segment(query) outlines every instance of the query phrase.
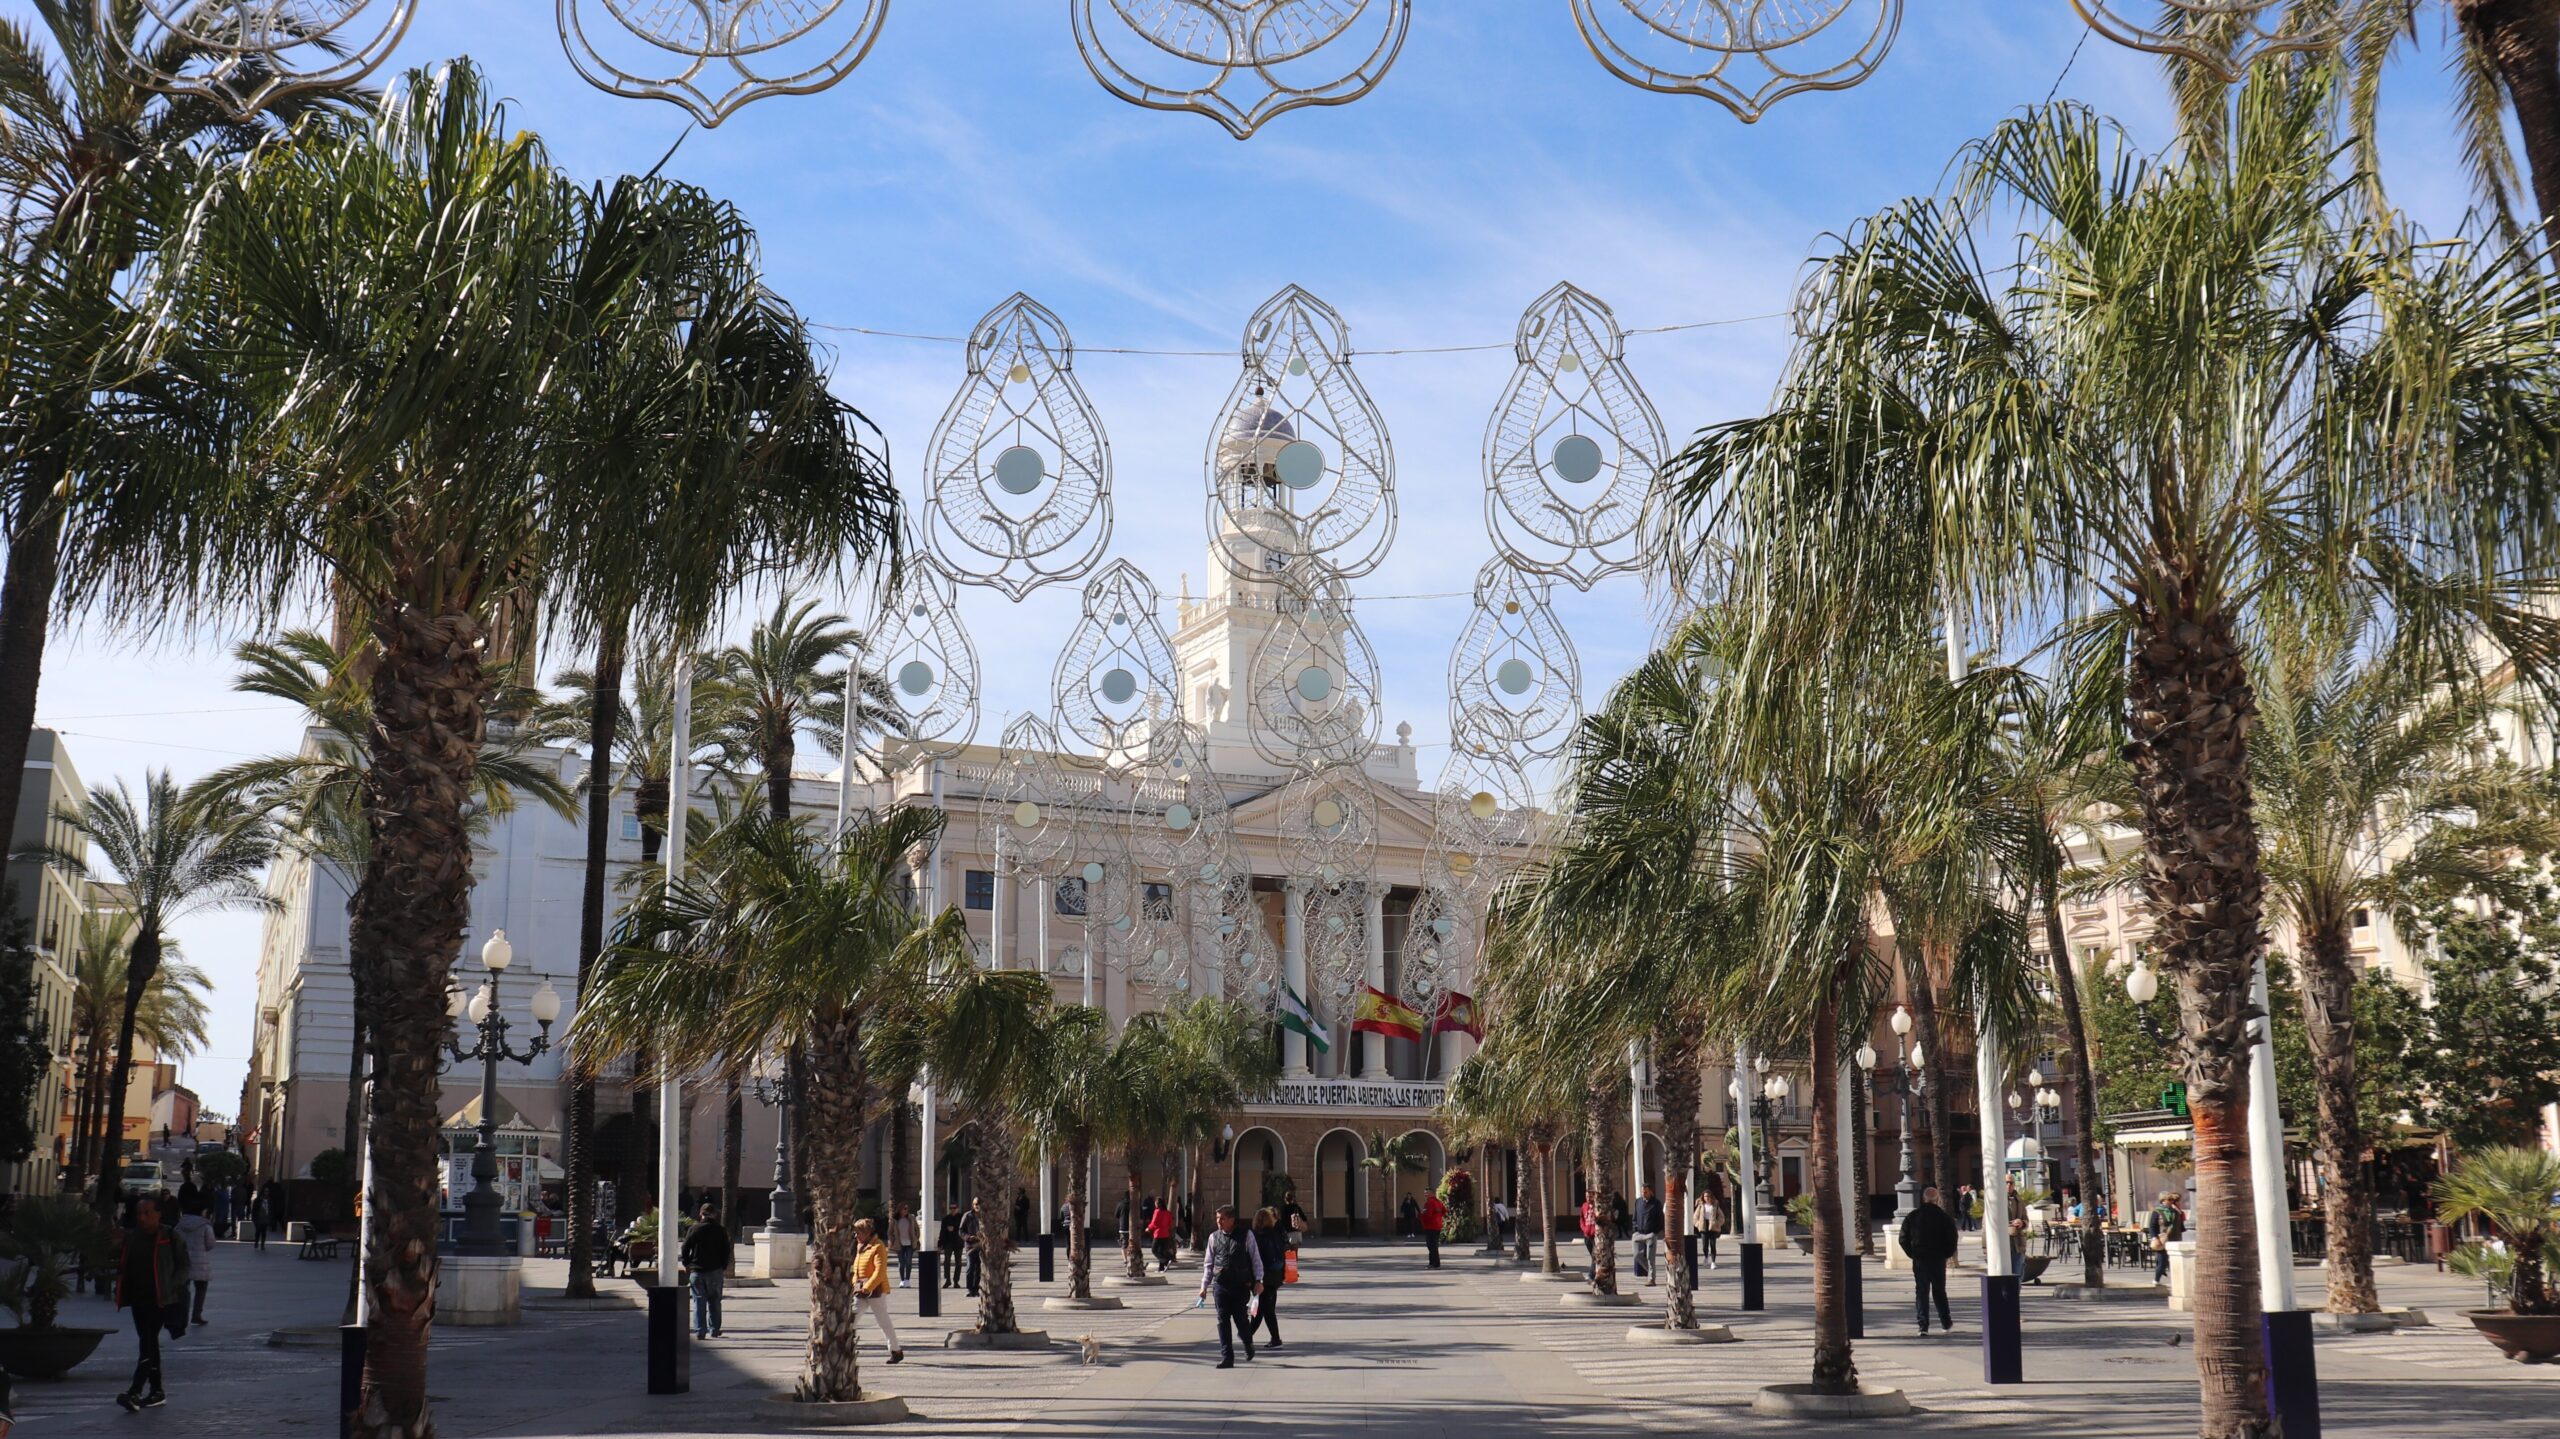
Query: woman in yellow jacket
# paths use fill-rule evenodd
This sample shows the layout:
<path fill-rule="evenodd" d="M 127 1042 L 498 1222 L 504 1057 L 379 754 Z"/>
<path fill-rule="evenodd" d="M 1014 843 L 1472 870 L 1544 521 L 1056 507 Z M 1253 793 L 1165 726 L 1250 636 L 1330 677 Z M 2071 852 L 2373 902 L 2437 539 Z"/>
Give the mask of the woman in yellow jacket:
<path fill-rule="evenodd" d="M 879 1323 L 890 1350 L 889 1364 L 902 1362 L 904 1355 L 891 1314 L 888 1297 L 891 1289 L 887 1246 L 879 1236 L 874 1222 L 869 1217 L 855 1220 L 856 1253 L 852 1264 L 858 1314 L 868 1314 Z"/>

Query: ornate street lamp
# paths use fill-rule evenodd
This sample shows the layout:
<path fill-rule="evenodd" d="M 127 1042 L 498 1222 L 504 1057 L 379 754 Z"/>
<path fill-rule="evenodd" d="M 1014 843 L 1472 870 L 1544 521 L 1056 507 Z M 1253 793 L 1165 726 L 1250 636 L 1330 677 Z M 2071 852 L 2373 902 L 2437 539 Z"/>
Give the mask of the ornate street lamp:
<path fill-rule="evenodd" d="M 747 1089 L 759 1103 L 775 1109 L 777 1122 L 772 1191 L 766 1233 L 776 1235 L 797 1233 L 795 1198 L 790 1184 L 789 1153 L 792 1114 L 799 1100 L 798 1084 L 788 1058 L 770 1070 L 748 1076 Z"/>
<path fill-rule="evenodd" d="M 448 1041 L 448 1051 L 457 1062 L 481 1061 L 483 1068 L 481 1115 L 472 1165 L 473 1187 L 463 1201 L 464 1221 L 457 1252 L 474 1256 L 499 1256 L 508 1252 L 500 1228 L 501 1199 L 496 1188 L 498 1166 L 495 1145 L 498 1065 L 502 1059 L 521 1065 L 548 1051 L 550 1026 L 559 1016 L 562 1000 L 547 979 L 531 999 L 530 1010 L 541 1032 L 522 1052 L 509 1048 L 505 1038 L 510 1025 L 498 1008 L 497 987 L 512 959 L 512 948 L 502 929 L 493 930 L 480 955 L 489 977 L 467 999 L 457 983 L 449 989 L 449 1014 L 458 1030 Z M 480 1038 L 466 1049 L 458 1031 L 466 1018 Z"/>
<path fill-rule="evenodd" d="M 2169 1036 L 2150 1007 L 2159 993 L 2159 974 L 2145 961 L 2138 958 L 2127 972 L 2124 983 L 2127 994 L 2137 1007 L 2137 1016 L 2146 1035 L 2155 1043 L 2168 1044 Z"/>
<path fill-rule="evenodd" d="M 1919 1190 L 1912 1134 L 1912 1098 L 1925 1092 L 1927 1079 L 1922 1048 L 1908 1040 L 1914 1022 L 1906 1007 L 1898 1005 L 1889 1023 L 1897 1039 L 1896 1063 L 1887 1077 L 1878 1081 L 1872 1077 L 1878 1056 L 1871 1045 L 1862 1043 L 1856 1057 L 1861 1069 L 1867 1072 L 1878 1097 L 1891 1093 L 1899 1098 L 1900 1120 L 1899 1174 L 1896 1189 L 1896 1222 L 1916 1208 Z"/>
<path fill-rule="evenodd" d="M 1755 1177 L 1758 1213 L 1770 1213 L 1775 1173 L 1774 1109 L 1777 1104 L 1784 1102 L 1791 1088 L 1785 1073 L 1767 1074 L 1754 1101 L 1756 1121 L 1760 1132 L 1765 1138 L 1759 1157 L 1759 1172 Z M 1755 1061 L 1755 1067 L 1764 1074 L 1768 1071 L 1768 1060 L 1764 1057 Z"/>

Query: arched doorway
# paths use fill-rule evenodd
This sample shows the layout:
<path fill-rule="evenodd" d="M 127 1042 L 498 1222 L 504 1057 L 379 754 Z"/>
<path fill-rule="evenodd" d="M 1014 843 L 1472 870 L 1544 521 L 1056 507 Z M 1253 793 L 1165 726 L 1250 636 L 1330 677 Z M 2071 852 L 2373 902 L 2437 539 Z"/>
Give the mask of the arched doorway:
<path fill-rule="evenodd" d="M 1358 1135 L 1345 1128 L 1327 1132 L 1319 1141 L 1316 1150 L 1316 1202 L 1314 1208 L 1319 1232 L 1347 1236 L 1364 1230 L 1369 1216 L 1367 1173 L 1360 1163 L 1366 1151 Z"/>
<path fill-rule="evenodd" d="M 1421 1168 L 1399 1168 L 1395 1175 L 1391 1207 L 1397 1214 L 1402 1215 L 1405 1201 L 1410 1199 L 1418 1208 L 1428 1194 L 1436 1189 L 1447 1168 L 1446 1148 L 1437 1134 L 1429 1130 L 1417 1129 L 1403 1135 L 1409 1153 L 1421 1161 Z"/>
<path fill-rule="evenodd" d="M 1230 1200 L 1241 1214 L 1249 1217 L 1260 1207 L 1279 1204 L 1279 1184 L 1293 1181 L 1289 1174 L 1285 1142 L 1272 1130 L 1256 1126 L 1235 1137 L 1231 1151 L 1233 1178 Z"/>
<path fill-rule="evenodd" d="M 1647 1132 L 1642 1137 L 1639 1152 L 1639 1184 L 1651 1186 L 1657 1199 L 1666 1195 L 1664 1168 L 1665 1160 L 1664 1141 L 1659 1133 Z"/>

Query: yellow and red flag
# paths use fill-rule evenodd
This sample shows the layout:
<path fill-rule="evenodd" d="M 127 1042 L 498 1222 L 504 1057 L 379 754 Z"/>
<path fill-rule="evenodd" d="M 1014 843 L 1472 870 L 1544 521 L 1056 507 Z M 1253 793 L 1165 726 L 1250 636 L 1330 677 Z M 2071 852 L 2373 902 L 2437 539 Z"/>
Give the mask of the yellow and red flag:
<path fill-rule="evenodd" d="M 1462 992 L 1450 991 L 1442 996 L 1432 1027 L 1432 1033 L 1453 1032 L 1462 1033 L 1479 1042 L 1483 1040 L 1483 1030 L 1471 996 Z"/>
<path fill-rule="evenodd" d="M 1371 1033 L 1418 1042 L 1423 1038 L 1423 1020 L 1419 1013 L 1399 1000 L 1374 987 L 1364 986 L 1351 1030 Z"/>

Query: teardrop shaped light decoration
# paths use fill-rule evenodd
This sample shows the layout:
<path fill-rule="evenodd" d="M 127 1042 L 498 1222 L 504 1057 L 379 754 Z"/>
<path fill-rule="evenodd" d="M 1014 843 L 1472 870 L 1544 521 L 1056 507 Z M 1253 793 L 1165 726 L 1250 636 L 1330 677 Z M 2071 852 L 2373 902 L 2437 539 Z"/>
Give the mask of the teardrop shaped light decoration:
<path fill-rule="evenodd" d="M 1081 619 L 1063 646 L 1053 672 L 1053 701 L 1065 731 L 1096 747 L 1107 767 L 1120 768 L 1131 764 L 1144 742 L 1147 725 L 1172 719 L 1179 708 L 1178 666 L 1156 611 L 1160 601 L 1153 584 L 1133 565 L 1122 559 L 1101 570 L 1084 588 Z"/>
<path fill-rule="evenodd" d="M 1262 903 L 1239 857 L 1236 871 L 1211 894 L 1199 893 L 1208 932 L 1204 949 L 1220 966 L 1223 990 L 1227 997 L 1268 1008 L 1277 1000 L 1270 983 L 1276 971 L 1277 950 Z"/>
<path fill-rule="evenodd" d="M 706 127 L 715 127 L 746 104 L 774 95 L 815 93 L 836 84 L 860 64 L 877 41 L 886 20 L 890 0 L 557 0 L 557 27 L 563 47 L 579 74 L 599 89 L 625 97 L 663 100 L 683 108 Z"/>
<path fill-rule="evenodd" d="M 986 781 L 979 802 L 979 833 L 991 844 L 1001 835 L 1007 860 L 1021 873 L 1037 875 L 1065 874 L 1081 827 L 1087 825 L 1103 793 L 1102 775 L 1063 753 L 1054 729 L 1038 715 L 1020 715 L 1006 727 L 993 773 Z"/>
<path fill-rule="evenodd" d="M 865 665 L 884 679 L 896 714 L 891 734 L 927 756 L 952 754 L 969 743 L 978 723 L 981 678 L 978 659 L 958 613 L 955 584 L 929 559 L 911 548 L 896 577 L 883 594 L 865 653 Z"/>
<path fill-rule="evenodd" d="M 1286 873 L 1307 876 L 1320 884 L 1333 885 L 1367 877 L 1374 868 L 1379 837 L 1378 799 L 1368 774 L 1358 764 L 1337 764 L 1301 770 L 1275 796 L 1274 817 Z"/>
<path fill-rule="evenodd" d="M 403 38 L 414 14 L 417 0 L 138 0 L 93 0 L 96 28 L 112 40 L 115 67 L 149 89 L 205 98 L 233 119 L 243 119 L 291 95 L 350 84 L 380 68 Z"/>
<path fill-rule="evenodd" d="M 1076 45 L 1096 78 L 1115 96 L 1145 107 L 1207 114 L 1241 141 L 1274 116 L 1299 107 L 1347 104 L 1372 90 L 1391 67 L 1410 25 L 1410 0 L 1069 0 Z"/>
<path fill-rule="evenodd" d="M 1306 887 L 1302 910 L 1305 957 L 1312 994 L 1307 996 L 1321 1012 L 1331 1016 L 1351 1013 L 1360 987 L 1366 983 L 1368 972 L 1368 882 L 1364 876 L 1331 882 L 1317 880 Z"/>
<path fill-rule="evenodd" d="M 1407 913 L 1403 942 L 1397 954 L 1399 988 L 1407 1002 L 1427 1018 L 1434 1017 L 1443 998 L 1473 966 L 1480 942 L 1482 907 L 1465 894 L 1431 884 L 1428 875 Z"/>
<path fill-rule="evenodd" d="M 1578 657 L 1549 603 L 1550 586 L 1496 558 L 1479 571 L 1469 618 L 1453 649 L 1449 675 L 1452 743 L 1471 752 L 1540 757 L 1558 754 L 1570 743 L 1580 718 Z"/>
<path fill-rule="evenodd" d="M 1362 762 L 1379 739 L 1381 684 L 1377 659 L 1355 620 L 1343 589 L 1335 584 L 1304 599 L 1277 598 L 1272 626 L 1254 653 L 1247 679 L 1248 730 L 1255 750 L 1273 763 L 1292 768 Z"/>
<path fill-rule="evenodd" d="M 1590 51 L 1609 71 L 1632 85 L 1662 93 L 1698 95 L 1716 101 L 1746 123 L 1755 122 L 1777 101 L 1805 91 L 1848 89 L 1868 78 L 1891 50 L 1902 16 L 1902 0 L 1572 0 L 1576 23 Z"/>
<path fill-rule="evenodd" d="M 2404 23 L 2406 0 L 2197 0 L 2138 0 L 2143 20 L 2132 19 L 2130 0 L 2072 0 L 2073 6 L 2099 35 L 2130 48 L 2194 61 L 2229 84 L 2240 80 L 2255 61 L 2268 55 L 2335 49 L 2372 18 L 2389 25 Z"/>
<path fill-rule="evenodd" d="M 1660 420 L 1625 361 L 1625 335 L 1607 305 L 1570 284 L 1558 284 L 1535 302 L 1523 316 L 1514 343 L 1518 366 L 1489 423 L 1484 444 L 1486 524 L 1498 551 L 1520 569 L 1564 579 L 1583 591 L 1610 574 L 1642 567 L 1641 528 L 1653 482 L 1669 446 Z"/>
<path fill-rule="evenodd" d="M 1170 719 L 1150 728 L 1142 752 L 1127 780 L 1127 799 L 1124 809 L 1126 841 L 1133 859 L 1143 866 L 1173 874 L 1184 888 L 1216 887 L 1243 870 L 1239 866 L 1232 818 L 1222 782 L 1207 764 L 1205 733 L 1198 725 Z"/>
<path fill-rule="evenodd" d="M 1098 416 L 1074 374 L 1073 342 L 1057 316 L 1019 292 L 988 313 L 973 331 L 967 350 L 967 377 L 935 431 L 930 449 L 924 534 L 935 555 L 961 582 L 993 587 L 1016 601 L 1045 584 L 1081 579 L 1092 571 L 1108 544 L 1112 527 L 1109 450 Z"/>
<path fill-rule="evenodd" d="M 1393 538 L 1396 522 L 1393 455 L 1382 418 L 1352 368 L 1347 328 L 1337 313 L 1300 287 L 1290 286 L 1257 310 L 1246 328 L 1242 374 L 1223 408 L 1207 454 L 1208 522 L 1213 555 L 1237 580 L 1281 583 L 1305 594 L 1327 578 L 1356 578 L 1377 568 Z"/>

